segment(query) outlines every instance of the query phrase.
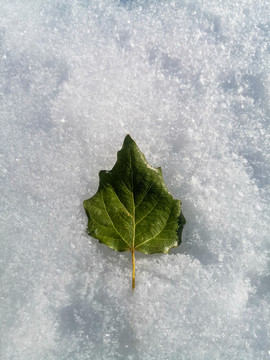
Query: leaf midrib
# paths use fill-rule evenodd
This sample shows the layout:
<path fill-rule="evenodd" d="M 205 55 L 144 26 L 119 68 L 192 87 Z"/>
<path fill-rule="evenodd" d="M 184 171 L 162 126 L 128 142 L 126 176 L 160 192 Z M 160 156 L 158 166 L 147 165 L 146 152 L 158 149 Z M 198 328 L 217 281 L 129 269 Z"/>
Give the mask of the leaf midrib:
<path fill-rule="evenodd" d="M 133 224 L 132 239 L 132 244 L 131 248 L 130 245 L 116 228 L 107 210 L 105 202 L 102 193 L 102 199 L 104 204 L 105 210 L 111 222 L 113 227 L 128 247 L 131 252 L 132 252 L 142 245 L 154 239 L 163 231 L 166 226 L 171 213 L 171 211 L 166 222 L 164 226 L 154 237 L 147 239 L 144 241 L 140 243 L 135 246 L 136 225 L 138 225 L 144 218 L 150 214 L 157 205 L 162 195 L 162 190 L 161 192 L 158 199 L 153 207 L 136 223 L 135 218 L 136 218 L 136 214 L 135 214 L 137 206 L 142 202 L 149 192 L 154 182 L 155 181 L 152 182 L 143 197 L 137 205 L 135 205 L 134 192 L 134 175 L 132 163 L 132 159 L 131 152 L 129 157 L 130 161 L 130 166 L 132 174 L 132 185 L 131 183 L 132 192 L 125 183 L 120 177 L 117 173 L 119 179 L 131 195 L 132 203 L 132 214 L 127 210 L 126 206 L 122 202 L 117 194 L 116 190 L 112 187 L 116 196 L 121 204 L 124 208 L 128 215 L 132 217 Z"/>
<path fill-rule="evenodd" d="M 132 242 L 132 246 L 131 251 L 134 251 L 135 241 L 136 224 L 135 221 L 135 210 L 136 212 L 134 197 L 134 176 L 132 164 L 131 153 L 131 149 L 130 151 L 130 165 L 132 173 L 132 190 L 131 194 L 132 196 L 133 214 L 132 218 L 133 220 L 133 231 Z"/>

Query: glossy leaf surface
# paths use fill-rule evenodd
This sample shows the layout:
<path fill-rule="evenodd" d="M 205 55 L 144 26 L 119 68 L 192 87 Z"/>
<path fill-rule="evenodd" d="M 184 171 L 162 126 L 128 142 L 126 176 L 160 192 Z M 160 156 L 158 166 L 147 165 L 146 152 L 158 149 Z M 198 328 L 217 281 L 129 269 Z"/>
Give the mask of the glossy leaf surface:
<path fill-rule="evenodd" d="M 127 135 L 122 148 L 117 155 L 117 161 L 111 171 L 100 171 L 99 175 L 100 181 L 97 193 L 91 198 L 84 201 L 84 206 L 88 219 L 88 234 L 117 251 L 139 251 L 146 254 L 159 253 L 167 253 L 171 248 L 179 245 L 181 241 L 181 234 L 185 221 L 184 217 L 181 212 L 181 201 L 173 198 L 169 192 L 163 179 L 161 168 L 153 168 L 147 162 L 143 154 L 129 135 Z"/>

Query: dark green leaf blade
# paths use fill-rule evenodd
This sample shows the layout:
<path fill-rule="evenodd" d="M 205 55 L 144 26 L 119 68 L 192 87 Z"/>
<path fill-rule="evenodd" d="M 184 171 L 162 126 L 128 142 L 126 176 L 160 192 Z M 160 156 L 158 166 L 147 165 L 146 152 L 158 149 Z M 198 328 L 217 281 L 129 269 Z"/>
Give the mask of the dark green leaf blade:
<path fill-rule="evenodd" d="M 164 181 L 161 168 L 154 168 L 150 166 L 132 138 L 127 134 L 122 148 L 117 154 L 117 161 L 111 171 L 101 171 L 99 175 L 100 181 L 97 193 L 91 198 L 84 201 L 84 206 L 88 219 L 88 234 L 117 251 L 130 251 L 134 254 L 134 250 L 147 254 L 158 253 L 168 253 L 171 248 L 179 245 L 181 241 L 181 235 L 183 227 L 186 221 L 181 211 L 181 201 L 174 199 L 168 190 Z"/>
<path fill-rule="evenodd" d="M 88 227 L 89 234 L 115 250 L 120 251 L 125 251 L 134 249 L 146 253 L 155 253 L 160 252 L 167 253 L 171 248 L 179 245 L 179 227 L 184 225 L 185 220 L 181 211 L 181 204 L 180 200 L 175 200 L 169 192 L 163 179 L 162 173 L 160 168 L 155 169 L 148 164 L 143 154 L 141 153 L 136 144 L 129 135 L 127 135 L 122 148 L 117 155 L 117 162 L 111 171 L 100 171 L 100 183 L 98 191 L 94 197 L 84 201 L 84 207 L 89 218 Z M 181 223 L 178 222 L 181 214 Z"/>

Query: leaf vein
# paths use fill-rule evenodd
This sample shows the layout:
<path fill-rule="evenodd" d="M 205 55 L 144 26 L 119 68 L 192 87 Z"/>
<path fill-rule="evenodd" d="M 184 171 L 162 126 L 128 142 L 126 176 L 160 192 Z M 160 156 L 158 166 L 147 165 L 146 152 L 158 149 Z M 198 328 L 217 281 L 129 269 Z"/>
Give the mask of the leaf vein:
<path fill-rule="evenodd" d="M 91 204 L 90 206 L 98 209 L 102 211 L 105 210 L 98 207 L 95 205 Z M 125 220 L 121 217 L 122 220 L 129 226 L 131 225 Z M 122 203 L 121 204 L 124 206 Z"/>
<path fill-rule="evenodd" d="M 117 175 L 119 179 L 123 184 L 128 191 L 132 194 L 132 193 L 122 179 L 120 178 L 118 172 Z"/>
<path fill-rule="evenodd" d="M 168 221 L 173 210 L 173 205 L 167 220 L 165 224 L 161 230 L 153 237 L 149 239 L 148 239 L 137 245 L 136 246 L 135 248 L 137 248 L 142 245 L 154 239 L 164 230 L 168 223 Z"/>
<path fill-rule="evenodd" d="M 154 180 L 153 180 L 150 186 L 147 190 L 143 197 L 135 207 L 136 209 L 145 198 L 148 194 L 150 190 L 151 189 L 153 184 L 154 184 Z"/>
<path fill-rule="evenodd" d="M 155 204 L 140 220 L 135 224 L 137 225 L 146 217 L 151 213 L 158 204 L 162 194 L 162 190 L 160 194 L 160 195 Z"/>
<path fill-rule="evenodd" d="M 122 239 L 128 246 L 130 249 L 130 245 L 128 243 L 123 237 L 117 229 L 116 229 L 114 224 L 107 210 L 107 208 L 103 197 L 103 193 L 101 191 L 101 195 L 104 205 L 105 211 L 109 218 L 111 222 L 114 229 Z"/>
<path fill-rule="evenodd" d="M 112 188 L 121 205 L 122 205 L 128 214 L 128 215 L 132 217 L 132 216 L 128 210 L 127 209 L 125 205 L 123 204 L 118 195 L 116 192 L 116 191 L 112 185 Z"/>

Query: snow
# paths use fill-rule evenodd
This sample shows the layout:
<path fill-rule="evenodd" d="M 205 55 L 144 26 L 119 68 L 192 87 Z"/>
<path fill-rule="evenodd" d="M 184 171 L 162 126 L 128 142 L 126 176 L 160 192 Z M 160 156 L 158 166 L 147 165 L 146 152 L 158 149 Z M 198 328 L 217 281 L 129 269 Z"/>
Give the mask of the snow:
<path fill-rule="evenodd" d="M 269 3 L 263 0 L 221 1 L 212 0 L 176 1 L 80 0 L 0 1 L 0 88 L 1 132 L 0 169 L 1 173 L 0 334 L 0 356 L 2 360 L 87 360 L 195 360 L 199 359 L 262 360 L 270 359 L 269 197 L 270 193 L 269 70 Z M 95 194 L 98 184 L 98 174 L 101 169 L 111 169 L 127 132 L 132 136 L 153 167 L 161 166 L 166 183 L 173 196 L 182 200 L 184 214 L 187 221 L 183 234 L 183 243 L 168 255 L 150 255 L 136 254 L 136 290 L 131 292 L 131 254 L 114 252 L 86 234 L 87 219 L 82 206 L 84 200 Z"/>

